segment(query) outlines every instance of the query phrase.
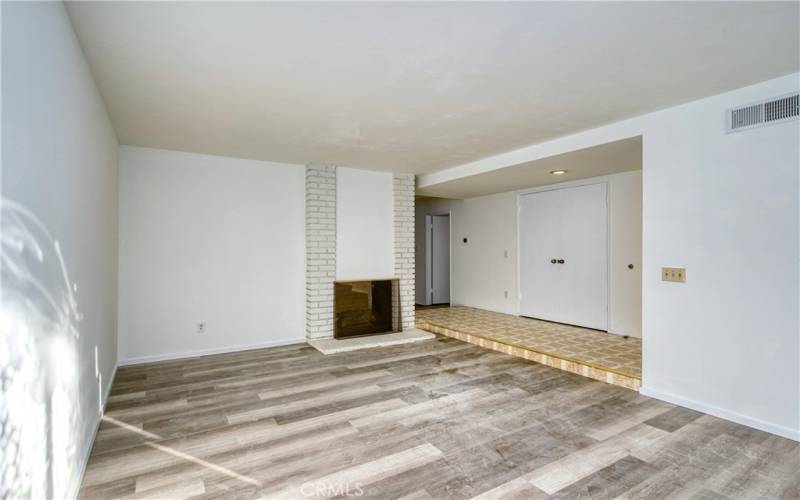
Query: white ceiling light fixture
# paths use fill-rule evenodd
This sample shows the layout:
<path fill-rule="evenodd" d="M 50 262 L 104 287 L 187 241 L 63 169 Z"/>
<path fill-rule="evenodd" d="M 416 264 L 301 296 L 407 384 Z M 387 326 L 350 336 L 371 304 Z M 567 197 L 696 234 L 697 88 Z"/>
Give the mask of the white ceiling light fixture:
<path fill-rule="evenodd" d="M 569 171 L 567 170 L 554 170 L 550 171 L 550 174 L 555 175 L 562 175 L 567 173 Z"/>

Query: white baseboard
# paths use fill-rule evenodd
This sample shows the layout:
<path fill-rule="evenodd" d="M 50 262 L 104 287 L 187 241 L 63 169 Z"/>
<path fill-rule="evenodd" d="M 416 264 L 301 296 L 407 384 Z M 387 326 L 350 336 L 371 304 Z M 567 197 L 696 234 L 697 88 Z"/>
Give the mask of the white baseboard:
<path fill-rule="evenodd" d="M 273 347 L 302 343 L 306 343 L 306 338 L 297 338 L 283 339 L 253 344 L 241 345 L 207 349 L 143 356 L 124 359 L 119 361 L 119 366 L 124 366 L 151 362 L 171 360 L 234 352 Z"/>
<path fill-rule="evenodd" d="M 81 461 L 78 468 L 79 474 L 77 484 L 73 486 L 73 491 L 69 492 L 67 498 L 77 499 L 83 479 L 88 465 L 89 457 L 102 421 L 102 416 L 98 416 L 97 421 L 94 427 L 94 432 L 90 434 L 83 444 L 83 453 Z M 111 390 L 119 364 L 118 362 L 114 367 L 107 387 L 105 390 L 101 404 L 104 414 L 106 410 Z"/>
<path fill-rule="evenodd" d="M 753 418 L 728 410 L 664 392 L 644 386 L 640 388 L 640 394 L 648 396 L 724 419 L 796 441 L 800 441 L 800 429 L 794 429 Z"/>

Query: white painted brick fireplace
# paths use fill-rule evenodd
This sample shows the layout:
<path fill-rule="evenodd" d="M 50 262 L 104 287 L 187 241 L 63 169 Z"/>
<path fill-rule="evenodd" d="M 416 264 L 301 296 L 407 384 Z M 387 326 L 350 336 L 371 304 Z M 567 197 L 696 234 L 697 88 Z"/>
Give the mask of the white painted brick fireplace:
<path fill-rule="evenodd" d="M 306 339 L 315 341 L 334 338 L 334 283 L 336 279 L 337 167 L 333 165 L 311 164 L 306 166 L 305 200 L 306 279 Z M 392 174 L 392 221 L 392 225 L 394 273 L 399 280 L 402 325 L 404 330 L 414 329 L 415 319 L 415 253 L 414 208 L 415 178 L 413 174 Z M 365 279 L 387 277 L 377 277 L 364 276 Z"/>
<path fill-rule="evenodd" d="M 336 274 L 336 167 L 332 165 L 307 165 L 306 170 L 305 201 L 306 247 L 306 339 L 324 339 L 333 337 L 333 285 Z"/>
<path fill-rule="evenodd" d="M 415 323 L 415 228 L 414 224 L 415 214 L 415 179 L 413 174 L 393 174 L 393 216 L 394 238 L 394 262 L 395 276 L 400 279 L 400 299 L 403 330 L 413 328 Z"/>

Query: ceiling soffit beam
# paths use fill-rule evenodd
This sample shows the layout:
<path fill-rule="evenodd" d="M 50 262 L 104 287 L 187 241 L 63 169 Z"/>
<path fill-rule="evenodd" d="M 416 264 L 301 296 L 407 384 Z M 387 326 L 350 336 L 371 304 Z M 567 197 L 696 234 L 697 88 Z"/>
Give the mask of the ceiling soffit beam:
<path fill-rule="evenodd" d="M 429 174 L 418 176 L 417 188 L 424 188 L 455 180 L 549 157 L 604 144 L 643 135 L 645 119 L 646 115 L 618 122 L 511 151 Z"/>

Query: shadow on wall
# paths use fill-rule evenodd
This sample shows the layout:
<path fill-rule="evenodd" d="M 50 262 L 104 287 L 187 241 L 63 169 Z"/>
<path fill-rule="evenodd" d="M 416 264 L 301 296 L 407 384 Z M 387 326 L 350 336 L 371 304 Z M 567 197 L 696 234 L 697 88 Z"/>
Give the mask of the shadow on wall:
<path fill-rule="evenodd" d="M 0 262 L 0 287 L 2 291 L 2 308 L 0 314 L 0 447 L 0 498 L 63 498 L 77 488 L 82 460 L 82 426 L 87 418 L 94 420 L 93 416 L 81 415 L 79 391 L 97 391 L 98 413 L 102 414 L 102 382 L 98 367 L 98 347 L 94 346 L 95 380 L 81 382 L 78 368 L 86 363 L 79 358 L 92 355 L 81 351 L 79 341 L 81 316 L 77 302 L 77 284 L 70 281 L 58 242 L 35 215 L 17 203 L 5 199 L 1 201 L 2 256 Z"/>

